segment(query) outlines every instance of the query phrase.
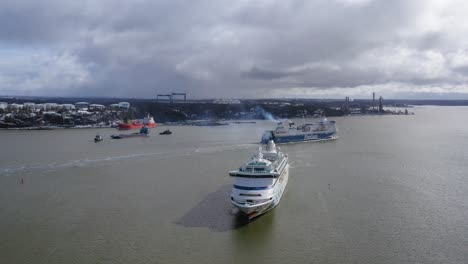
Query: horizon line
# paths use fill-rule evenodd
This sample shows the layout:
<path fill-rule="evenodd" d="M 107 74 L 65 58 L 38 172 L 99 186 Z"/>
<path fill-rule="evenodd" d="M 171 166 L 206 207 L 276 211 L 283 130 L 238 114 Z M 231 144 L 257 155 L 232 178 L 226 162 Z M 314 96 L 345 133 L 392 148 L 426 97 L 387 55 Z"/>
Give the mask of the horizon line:
<path fill-rule="evenodd" d="M 76 98 L 99 99 L 114 99 L 137 100 L 158 100 L 155 98 L 131 97 L 119 97 L 97 96 L 56 96 L 34 95 L 0 95 L 0 98 L 7 99 L 17 99 L 38 98 L 42 98 L 71 99 Z M 306 100 L 325 101 L 338 101 L 345 100 L 345 98 L 291 98 L 285 97 L 263 98 L 249 98 L 241 97 L 243 98 L 227 97 L 213 97 L 209 98 L 190 98 L 186 100 L 189 101 L 218 100 L 219 99 L 248 101 L 259 100 L 301 100 L 308 101 Z M 468 101 L 468 99 L 419 99 L 397 98 L 382 98 L 385 100 L 417 101 Z M 357 100 L 372 100 L 372 98 L 351 98 L 352 101 Z M 165 100 L 161 100 L 161 102 L 170 101 L 166 99 Z M 173 100 L 179 102 L 184 100 Z"/>

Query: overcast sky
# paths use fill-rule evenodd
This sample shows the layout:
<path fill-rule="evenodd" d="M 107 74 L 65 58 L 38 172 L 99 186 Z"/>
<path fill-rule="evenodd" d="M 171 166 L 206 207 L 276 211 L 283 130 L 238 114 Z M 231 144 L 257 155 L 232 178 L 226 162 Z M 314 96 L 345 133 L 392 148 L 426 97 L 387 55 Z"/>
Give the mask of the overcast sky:
<path fill-rule="evenodd" d="M 219 97 L 242 98 L 256 97 L 353 98 L 370 98 L 373 91 L 385 98 L 411 98 L 468 99 L 468 0 L 239 0 L 169 0 L 165 1 L 147 0 L 16 0 L 12 1 L 0 1 L 0 95 L 26 95 L 154 97 L 156 93 L 185 92 L 192 98 Z"/>

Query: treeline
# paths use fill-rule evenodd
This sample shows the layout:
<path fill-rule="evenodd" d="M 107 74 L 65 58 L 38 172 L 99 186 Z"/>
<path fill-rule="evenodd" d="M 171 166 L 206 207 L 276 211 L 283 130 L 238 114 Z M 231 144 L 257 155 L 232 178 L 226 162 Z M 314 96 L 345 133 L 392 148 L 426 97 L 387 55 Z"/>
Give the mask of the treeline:
<path fill-rule="evenodd" d="M 287 105 L 269 104 L 259 104 L 251 102 L 244 102 L 240 104 L 225 104 L 203 103 L 170 103 L 142 102 L 134 106 L 135 116 L 143 116 L 147 114 L 153 116 L 159 122 L 171 122 L 201 119 L 217 120 L 222 119 L 258 119 L 281 118 L 289 118 L 307 116 L 312 115 L 318 111 L 327 116 L 342 116 L 343 112 L 322 104 Z"/>

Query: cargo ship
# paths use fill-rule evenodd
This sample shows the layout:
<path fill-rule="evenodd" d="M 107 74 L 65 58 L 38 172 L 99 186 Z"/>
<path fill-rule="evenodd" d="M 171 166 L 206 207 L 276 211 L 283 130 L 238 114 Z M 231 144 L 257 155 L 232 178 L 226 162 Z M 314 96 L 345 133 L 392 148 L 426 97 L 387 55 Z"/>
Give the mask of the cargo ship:
<path fill-rule="evenodd" d="M 148 128 L 155 128 L 157 125 L 157 123 L 155 122 L 153 117 L 148 116 L 146 117 L 145 117 L 141 120 L 134 120 L 128 123 L 122 123 L 118 124 L 118 129 L 121 130 L 133 130 L 140 129 L 144 126 L 146 126 Z"/>

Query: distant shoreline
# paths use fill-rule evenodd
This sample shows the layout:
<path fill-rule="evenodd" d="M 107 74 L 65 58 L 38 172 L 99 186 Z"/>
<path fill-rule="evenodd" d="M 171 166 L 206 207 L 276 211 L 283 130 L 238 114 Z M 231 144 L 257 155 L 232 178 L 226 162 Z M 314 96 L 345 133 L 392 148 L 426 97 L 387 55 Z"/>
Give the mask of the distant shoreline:
<path fill-rule="evenodd" d="M 87 101 L 95 103 L 109 103 L 117 101 L 127 101 L 135 104 L 148 102 L 166 102 L 162 100 L 159 101 L 155 98 L 143 98 L 107 97 L 77 96 L 78 97 L 69 96 L 65 97 L 43 96 L 32 96 L 10 95 L 0 95 L 0 100 L 8 102 L 18 102 L 18 103 L 30 101 L 45 102 L 51 100 L 64 103 L 68 103 L 80 101 Z M 468 106 L 468 99 L 390 99 L 385 99 L 386 104 L 396 105 L 394 104 L 420 106 L 428 105 L 443 106 Z M 247 99 L 243 98 L 238 98 L 235 100 L 239 100 L 243 103 L 258 103 L 268 101 L 300 102 L 311 103 L 330 103 L 343 101 L 343 98 L 251 98 Z M 220 98 L 214 97 L 210 98 L 187 99 L 187 103 L 208 103 Z M 364 103 L 371 103 L 373 98 L 367 98 L 354 98 L 353 102 Z M 179 100 L 174 100 L 175 103 L 182 102 Z"/>
<path fill-rule="evenodd" d="M 87 129 L 106 128 L 113 128 L 115 127 L 107 126 L 74 126 L 70 127 L 52 126 L 43 126 L 37 127 L 34 126 L 30 127 L 16 127 L 4 128 L 0 128 L 0 130 L 35 130 L 33 131 L 40 130 L 47 130 L 66 129 Z"/>

